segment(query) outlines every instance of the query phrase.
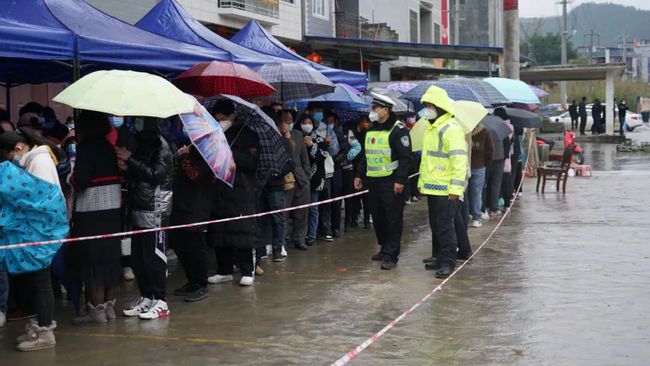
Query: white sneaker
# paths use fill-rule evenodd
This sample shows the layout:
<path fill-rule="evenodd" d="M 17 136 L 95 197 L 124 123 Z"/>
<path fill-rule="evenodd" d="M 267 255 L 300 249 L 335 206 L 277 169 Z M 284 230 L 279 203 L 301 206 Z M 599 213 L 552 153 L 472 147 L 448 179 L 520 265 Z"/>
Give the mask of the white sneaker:
<path fill-rule="evenodd" d="M 168 306 L 166 302 L 162 300 L 154 300 L 148 311 L 140 313 L 138 318 L 145 320 L 151 320 L 166 317 L 170 315 L 170 310 L 169 312 Z"/>
<path fill-rule="evenodd" d="M 128 317 L 134 317 L 140 314 L 149 310 L 153 303 L 151 299 L 140 297 L 131 304 L 128 308 L 123 310 L 123 314 Z"/>
<path fill-rule="evenodd" d="M 233 275 L 223 275 L 215 274 L 215 275 L 208 277 L 208 283 L 213 284 L 217 284 L 222 283 L 229 282 L 233 280 Z"/>
<path fill-rule="evenodd" d="M 4 326 L 6 323 L 6 315 L 2 312 L 0 310 L 0 328 Z"/>
<path fill-rule="evenodd" d="M 243 276 L 240 281 L 240 286 L 252 286 L 254 282 L 254 278 L 249 276 Z"/>
<path fill-rule="evenodd" d="M 411 199 L 407 199 L 405 202 L 406 205 L 411 205 Z"/>
<path fill-rule="evenodd" d="M 124 267 L 123 270 L 123 276 L 124 280 L 129 281 L 133 281 L 135 278 L 134 273 L 131 267 Z"/>
<path fill-rule="evenodd" d="M 470 224 L 470 226 L 474 228 L 478 228 L 482 227 L 482 224 L 480 220 L 472 220 Z"/>
<path fill-rule="evenodd" d="M 481 215 L 481 220 L 489 220 L 490 218 L 489 214 L 486 212 L 482 212 Z"/>
<path fill-rule="evenodd" d="M 282 248 L 281 255 L 286 258 L 287 257 L 288 257 L 287 251 L 286 250 L 284 246 L 282 246 Z"/>

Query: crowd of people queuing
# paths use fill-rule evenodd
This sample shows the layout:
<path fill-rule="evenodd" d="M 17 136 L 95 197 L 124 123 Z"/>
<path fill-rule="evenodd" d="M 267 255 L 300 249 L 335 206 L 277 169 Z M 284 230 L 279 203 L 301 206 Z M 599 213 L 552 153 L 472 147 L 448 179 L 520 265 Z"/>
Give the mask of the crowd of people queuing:
<path fill-rule="evenodd" d="M 120 311 L 125 316 L 149 320 L 168 316 L 167 261 L 170 248 L 174 251 L 184 271 L 187 283 L 171 293 L 191 303 L 208 297 L 208 284 L 231 283 L 237 270 L 240 286 L 251 286 L 264 272 L 264 259 L 280 262 L 287 260 L 287 247 L 305 252 L 319 241 L 332 242 L 349 230 L 374 228 L 381 250 L 371 259 L 382 262 L 381 269 L 394 269 L 400 256 L 403 206 L 427 196 L 432 234 L 432 257 L 424 259 L 426 269 L 436 270 L 437 277 L 446 277 L 454 270 L 457 260 L 467 260 L 472 253 L 467 227 L 481 227 L 482 221 L 497 218 L 513 198 L 522 176 L 524 156 L 521 146 L 523 130 L 515 128 L 510 136 L 499 142 L 481 123 L 468 135 L 454 121 L 452 104 L 444 91 L 431 89 L 423 99 L 425 107 L 418 113 L 395 114 L 391 100 L 375 94 L 370 113 L 343 122 L 337 112 L 311 104 L 301 113 L 278 102 L 261 108 L 276 123 L 283 140 L 290 162 L 280 171 L 260 175 L 260 136 L 237 112 L 232 101 L 222 100 L 208 108 L 225 132 L 237 168 L 233 188 L 216 179 L 196 148 L 190 143 L 178 118 L 120 117 L 92 111 L 81 111 L 76 118 L 59 123 L 53 110 L 33 102 L 23 106 L 16 124 L 4 112 L 0 117 L 0 161 L 9 161 L 43 180 L 60 186 L 68 201 L 71 237 L 85 236 L 208 221 L 281 209 L 335 198 L 369 188 L 371 193 L 306 208 L 228 223 L 145 233 L 126 238 L 105 238 L 62 246 L 49 269 L 11 277 L 0 267 L 0 327 L 7 313 L 10 320 L 30 319 L 18 340 L 18 350 L 27 351 L 55 346 L 54 294 L 63 286 L 76 309 L 72 324 L 104 324 L 116 320 L 118 291 L 123 279 L 135 279 L 140 296 Z M 422 118 L 429 122 L 422 152 L 413 152 L 408 131 Z M 507 122 L 505 110 L 498 107 L 493 113 Z M 216 257 L 216 268 L 210 268 L 212 254 Z"/>

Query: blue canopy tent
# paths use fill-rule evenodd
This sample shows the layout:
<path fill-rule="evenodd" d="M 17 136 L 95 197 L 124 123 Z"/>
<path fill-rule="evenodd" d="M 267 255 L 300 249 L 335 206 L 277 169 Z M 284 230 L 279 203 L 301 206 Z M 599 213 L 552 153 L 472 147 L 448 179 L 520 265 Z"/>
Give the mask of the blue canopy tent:
<path fill-rule="evenodd" d="M 270 62 L 287 62 L 288 60 L 282 58 L 266 55 L 231 42 L 208 29 L 179 4 L 174 0 L 161 0 L 141 19 L 134 25 L 140 29 L 182 42 L 208 48 L 222 50 L 229 53 L 232 61 L 243 64 L 252 68 L 256 68 Z"/>
<path fill-rule="evenodd" d="M 231 38 L 231 41 L 242 46 L 268 55 L 282 58 L 286 60 L 299 61 L 310 65 L 325 75 L 330 80 L 334 83 L 346 83 L 360 90 L 366 90 L 368 81 L 366 73 L 348 71 L 332 68 L 312 62 L 293 52 L 268 32 L 256 21 L 250 21 L 245 27 Z"/>

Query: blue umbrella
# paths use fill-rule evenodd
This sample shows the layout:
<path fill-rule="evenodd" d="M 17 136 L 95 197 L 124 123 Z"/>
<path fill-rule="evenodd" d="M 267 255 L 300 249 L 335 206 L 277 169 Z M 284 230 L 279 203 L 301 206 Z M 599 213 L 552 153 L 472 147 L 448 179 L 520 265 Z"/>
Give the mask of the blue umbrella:
<path fill-rule="evenodd" d="M 403 95 L 402 94 L 402 99 L 410 100 L 415 103 L 419 103 L 422 96 L 428 90 L 430 86 L 435 85 L 445 90 L 450 98 L 456 101 L 469 101 L 476 102 L 484 106 L 492 106 L 489 102 L 467 86 L 450 82 L 439 81 L 437 82 L 429 82 L 421 84 L 411 90 Z"/>
<path fill-rule="evenodd" d="M 308 99 L 303 99 L 298 101 L 301 105 L 305 103 L 316 103 L 324 108 L 327 108 L 339 110 L 368 110 L 368 103 L 361 97 L 352 92 L 349 88 L 342 84 L 336 84 L 333 92 L 331 93 Z"/>
<path fill-rule="evenodd" d="M 502 94 L 512 102 L 516 103 L 531 104 L 541 104 L 541 102 L 537 96 L 529 86 L 529 85 L 519 80 L 492 77 L 494 78 L 483 79 L 494 87 Z"/>

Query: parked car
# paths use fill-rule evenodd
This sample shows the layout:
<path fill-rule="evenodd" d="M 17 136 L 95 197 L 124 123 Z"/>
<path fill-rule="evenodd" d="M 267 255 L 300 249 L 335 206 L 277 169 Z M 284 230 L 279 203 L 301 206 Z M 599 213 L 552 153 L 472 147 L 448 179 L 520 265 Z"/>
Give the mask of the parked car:
<path fill-rule="evenodd" d="M 540 116 L 545 117 L 550 117 L 555 116 L 559 114 L 564 111 L 560 103 L 552 103 L 541 107 L 536 110 L 535 112 L 539 114 Z"/>
<path fill-rule="evenodd" d="M 626 120 L 630 131 L 639 126 L 643 124 L 640 114 L 635 113 L 628 111 L 626 113 Z M 550 120 L 556 123 L 563 123 L 566 129 L 571 129 L 571 119 L 568 111 L 555 116 L 551 117 L 550 116 Z M 590 104 L 586 106 L 587 117 L 586 130 L 589 131 L 593 123 L 592 110 L 592 105 Z M 615 110 L 615 129 L 618 129 L 618 107 Z"/>

